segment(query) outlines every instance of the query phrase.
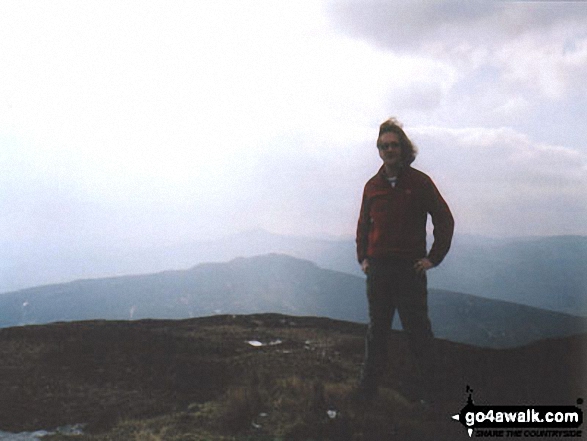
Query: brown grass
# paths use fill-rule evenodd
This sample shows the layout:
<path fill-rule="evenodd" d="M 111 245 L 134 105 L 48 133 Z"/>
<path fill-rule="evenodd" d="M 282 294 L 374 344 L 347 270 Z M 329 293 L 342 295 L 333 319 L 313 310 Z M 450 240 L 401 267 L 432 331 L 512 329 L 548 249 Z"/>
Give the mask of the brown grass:
<path fill-rule="evenodd" d="M 463 390 L 466 384 L 474 384 L 477 396 L 488 401 L 488 392 L 519 399 L 519 392 L 527 389 L 527 385 L 543 384 L 552 372 L 539 370 L 531 376 L 498 388 L 499 373 L 507 366 L 507 373 L 529 370 L 526 353 L 488 351 L 435 341 L 444 356 L 439 360 L 444 390 L 432 411 L 415 404 L 404 396 L 406 385 L 413 381 L 413 365 L 402 334 L 394 333 L 390 339 L 390 352 L 395 354 L 377 399 L 367 405 L 353 399 L 362 356 L 364 328 L 357 326 L 332 329 L 332 322 L 291 317 L 284 325 L 280 320 L 263 325 L 264 316 L 257 316 L 253 327 L 247 317 L 215 319 L 219 330 L 206 320 L 177 322 L 93 323 L 57 325 L 0 332 L 0 390 L 0 421 L 11 421 L 12 427 L 1 429 L 17 432 L 77 423 L 89 423 L 83 436 L 55 435 L 44 439 L 54 441 L 263 441 L 292 440 L 373 441 L 427 439 L 448 440 L 463 438 L 462 427 L 449 418 L 465 404 Z M 254 348 L 245 342 L 254 339 L 269 342 L 279 338 L 284 344 Z M 559 359 L 572 358 L 565 346 L 561 346 Z M 570 376 L 568 390 L 574 392 L 574 376 Z M 552 392 L 548 390 L 543 399 L 552 401 Z M 570 364 L 561 363 L 560 373 Z"/>

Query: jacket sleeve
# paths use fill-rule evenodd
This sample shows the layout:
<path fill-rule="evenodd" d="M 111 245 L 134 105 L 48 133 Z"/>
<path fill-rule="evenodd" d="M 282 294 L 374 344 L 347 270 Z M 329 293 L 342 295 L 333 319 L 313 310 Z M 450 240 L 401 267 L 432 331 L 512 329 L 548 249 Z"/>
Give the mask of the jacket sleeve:
<path fill-rule="evenodd" d="M 439 192 L 434 183 L 430 181 L 428 201 L 428 211 L 431 216 L 434 229 L 433 231 L 434 241 L 429 253 L 427 258 L 436 266 L 442 262 L 449 250 L 451 245 L 454 229 L 454 219 L 448 205 Z"/>
<path fill-rule="evenodd" d="M 364 189 L 363 195 L 357 228 L 356 236 L 357 258 L 360 264 L 367 257 L 368 241 L 369 230 L 371 225 L 369 202 L 366 189 Z"/>

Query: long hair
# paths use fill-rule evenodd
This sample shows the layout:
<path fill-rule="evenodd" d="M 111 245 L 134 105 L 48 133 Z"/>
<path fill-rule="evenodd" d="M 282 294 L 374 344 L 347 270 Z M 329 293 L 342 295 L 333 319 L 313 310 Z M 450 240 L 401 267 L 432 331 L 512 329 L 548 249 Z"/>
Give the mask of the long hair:
<path fill-rule="evenodd" d="M 384 133 L 392 132 L 398 135 L 402 153 L 402 159 L 405 166 L 410 165 L 415 159 L 417 155 L 417 148 L 407 136 L 404 131 L 401 124 L 397 119 L 392 117 L 383 122 L 380 126 L 378 138 Z"/>

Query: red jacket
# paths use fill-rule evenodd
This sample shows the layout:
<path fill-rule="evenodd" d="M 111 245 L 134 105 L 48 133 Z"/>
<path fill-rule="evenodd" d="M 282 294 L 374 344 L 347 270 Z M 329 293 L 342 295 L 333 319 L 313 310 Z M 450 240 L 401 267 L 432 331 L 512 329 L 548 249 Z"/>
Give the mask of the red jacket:
<path fill-rule="evenodd" d="M 389 183 L 383 167 L 365 185 L 356 238 L 358 261 L 362 262 L 365 258 L 392 258 L 413 261 L 427 256 L 434 265 L 438 265 L 444 258 L 450 248 L 454 227 L 454 220 L 449 208 L 429 176 L 409 166 L 400 171 L 395 188 Z M 426 244 L 426 226 L 428 213 L 430 213 L 434 227 L 434 242 L 428 254 Z"/>

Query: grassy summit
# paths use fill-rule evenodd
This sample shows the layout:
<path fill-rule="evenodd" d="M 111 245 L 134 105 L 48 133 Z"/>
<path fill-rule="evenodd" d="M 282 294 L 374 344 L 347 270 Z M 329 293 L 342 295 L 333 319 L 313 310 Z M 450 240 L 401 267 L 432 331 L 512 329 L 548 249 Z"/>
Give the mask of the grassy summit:
<path fill-rule="evenodd" d="M 369 406 L 352 401 L 363 354 L 364 325 L 321 318 L 261 314 L 242 316 L 218 316 L 178 321 L 117 322 L 95 321 L 0 329 L 0 430 L 17 432 L 53 428 L 67 424 L 86 423 L 85 435 L 73 437 L 58 435 L 44 439 L 107 440 L 269 440 L 282 439 L 317 440 L 460 439 L 465 429 L 449 417 L 465 406 L 467 384 L 474 388 L 476 402 L 492 404 L 575 404 L 576 399 L 585 396 L 582 356 L 585 352 L 587 338 L 579 337 L 545 341 L 521 348 L 504 350 L 483 349 L 435 339 L 435 358 L 439 371 L 439 389 L 435 402 L 425 407 L 413 401 L 411 386 L 414 380 L 414 367 L 402 332 L 393 332 L 389 341 L 392 358 L 381 395 Z"/>

